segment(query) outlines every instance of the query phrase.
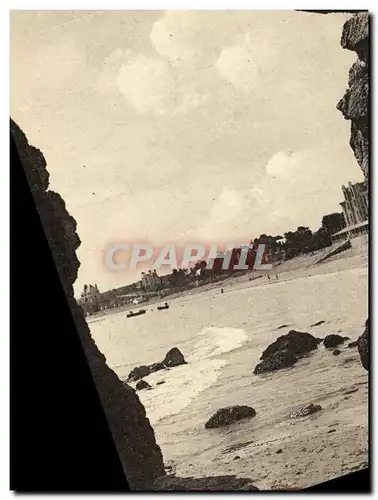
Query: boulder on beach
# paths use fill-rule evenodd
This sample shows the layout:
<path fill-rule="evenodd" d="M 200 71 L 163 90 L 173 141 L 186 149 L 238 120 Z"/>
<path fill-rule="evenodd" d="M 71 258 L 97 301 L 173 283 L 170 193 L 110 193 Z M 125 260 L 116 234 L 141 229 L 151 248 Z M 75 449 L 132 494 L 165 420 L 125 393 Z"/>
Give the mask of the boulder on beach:
<path fill-rule="evenodd" d="M 127 382 L 135 382 L 145 377 L 154 372 L 168 368 L 177 366 L 187 364 L 181 351 L 176 347 L 170 350 L 166 355 L 164 360 L 161 362 L 154 363 L 148 366 L 142 365 L 133 369 L 128 375 Z"/>
<path fill-rule="evenodd" d="M 351 342 L 347 345 L 347 348 L 353 348 L 358 347 L 359 340 Z"/>
<path fill-rule="evenodd" d="M 143 380 L 139 380 L 136 385 L 136 390 L 138 391 L 146 389 L 151 389 L 150 383 L 149 385 L 145 380 L 141 379 Z"/>
<path fill-rule="evenodd" d="M 349 338 L 348 337 L 344 337 L 337 334 L 331 334 L 329 335 L 328 335 L 324 338 L 323 343 L 326 348 L 334 348 L 343 343 L 347 340 L 349 340 Z"/>
<path fill-rule="evenodd" d="M 290 414 L 290 418 L 294 419 L 295 418 L 301 418 L 315 413 L 322 410 L 322 408 L 320 405 L 316 405 L 312 403 L 309 405 L 307 405 L 299 408 L 295 410 Z"/>
<path fill-rule="evenodd" d="M 369 371 L 369 334 L 370 336 L 369 325 L 368 320 L 366 320 L 365 326 L 365 330 L 358 340 L 358 351 L 360 356 L 361 362 L 365 370 Z"/>
<path fill-rule="evenodd" d="M 298 360 L 297 356 L 293 352 L 286 350 L 280 350 L 270 355 L 268 358 L 264 359 L 259 363 L 256 366 L 253 373 L 256 374 L 260 374 L 279 370 L 293 366 Z"/>
<path fill-rule="evenodd" d="M 267 347 L 260 358 L 261 362 L 255 367 L 254 374 L 258 374 L 287 368 L 292 366 L 298 361 L 298 357 L 308 353 L 317 348 L 317 347 L 321 340 L 308 333 L 291 330 L 285 335 L 278 337 L 278 339 Z"/>
<path fill-rule="evenodd" d="M 183 355 L 177 347 L 175 347 L 170 350 L 166 355 L 164 361 L 163 359 L 163 364 L 167 367 L 173 367 L 185 364 L 188 364 L 185 360 Z"/>
<path fill-rule="evenodd" d="M 291 352 L 296 355 L 304 354 L 309 352 L 317 348 L 319 342 L 317 338 L 308 333 L 304 332 L 300 332 L 293 330 L 289 330 L 288 334 L 278 337 L 278 339 L 267 347 L 260 358 L 260 360 L 266 359 L 276 352 L 283 350 L 287 350 Z"/>
<path fill-rule="evenodd" d="M 335 349 L 333 352 L 333 354 L 334 356 L 338 356 L 341 352 L 339 349 Z"/>
<path fill-rule="evenodd" d="M 127 380 L 130 381 L 136 381 L 143 378 L 147 376 L 151 373 L 149 367 L 144 365 L 135 368 L 130 372 Z"/>
<path fill-rule="evenodd" d="M 154 363 L 148 367 L 151 373 L 161 370 L 165 369 L 164 363 L 160 362 L 156 363 Z"/>
<path fill-rule="evenodd" d="M 217 428 L 229 425 L 240 420 L 247 418 L 251 418 L 255 416 L 256 412 L 253 408 L 246 406 L 232 406 L 224 408 L 218 410 L 205 424 L 205 429 Z"/>

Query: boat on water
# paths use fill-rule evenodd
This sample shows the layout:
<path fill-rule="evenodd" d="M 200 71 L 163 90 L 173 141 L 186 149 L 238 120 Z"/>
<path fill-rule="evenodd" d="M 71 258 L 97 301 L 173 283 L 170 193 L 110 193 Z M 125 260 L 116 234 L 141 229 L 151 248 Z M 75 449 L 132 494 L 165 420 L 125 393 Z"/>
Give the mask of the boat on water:
<path fill-rule="evenodd" d="M 127 319 L 128 318 L 136 316 L 142 315 L 146 313 L 146 310 L 144 309 L 140 309 L 139 311 L 135 312 L 130 311 L 127 315 Z"/>
<path fill-rule="evenodd" d="M 169 304 L 167 302 L 162 306 L 158 306 L 157 309 L 158 310 L 162 310 L 169 309 Z"/>

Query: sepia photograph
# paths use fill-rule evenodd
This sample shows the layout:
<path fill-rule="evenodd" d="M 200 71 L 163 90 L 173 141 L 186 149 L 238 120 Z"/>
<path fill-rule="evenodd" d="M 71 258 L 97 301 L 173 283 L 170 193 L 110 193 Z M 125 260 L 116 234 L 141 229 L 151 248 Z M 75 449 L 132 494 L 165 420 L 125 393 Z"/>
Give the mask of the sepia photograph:
<path fill-rule="evenodd" d="M 234 10 L 15 10 L 10 12 L 10 128 L 56 268 L 129 488 L 136 491 L 299 491 L 369 467 L 369 260 L 370 15 L 368 11 Z"/>

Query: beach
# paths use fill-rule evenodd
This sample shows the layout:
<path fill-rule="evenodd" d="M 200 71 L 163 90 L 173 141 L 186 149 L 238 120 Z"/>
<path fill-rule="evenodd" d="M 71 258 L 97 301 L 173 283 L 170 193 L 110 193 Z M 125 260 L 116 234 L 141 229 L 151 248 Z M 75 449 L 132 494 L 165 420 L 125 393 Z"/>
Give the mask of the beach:
<path fill-rule="evenodd" d="M 161 361 L 172 347 L 178 347 L 189 364 L 155 372 L 144 379 L 154 388 L 138 392 L 161 448 L 168 470 L 182 477 L 231 474 L 252 479 L 259 489 L 303 488 L 368 466 L 368 374 L 363 368 L 356 348 L 347 348 L 348 341 L 340 347 L 341 355 L 335 356 L 320 343 L 317 349 L 290 368 L 262 375 L 254 375 L 253 371 L 264 349 L 278 337 L 293 329 L 320 337 L 336 332 L 355 341 L 363 331 L 368 312 L 368 255 L 366 246 L 344 252 L 316 266 L 310 258 L 284 263 L 272 272 L 269 280 L 265 277 L 249 282 L 247 276 L 224 281 L 222 295 L 219 285 L 185 293 L 170 301 L 170 310 L 156 311 L 156 305 L 146 305 L 147 314 L 128 320 L 124 311 L 87 321 L 94 339 L 110 365 L 123 381 L 134 367 Z M 256 416 L 221 429 L 205 429 L 204 424 L 218 409 L 231 405 L 248 405 L 256 410 Z M 290 414 L 294 409 L 311 403 L 320 404 L 323 410 L 304 418 L 290 419 Z M 320 321 L 325 321 L 318 326 L 310 326 Z"/>

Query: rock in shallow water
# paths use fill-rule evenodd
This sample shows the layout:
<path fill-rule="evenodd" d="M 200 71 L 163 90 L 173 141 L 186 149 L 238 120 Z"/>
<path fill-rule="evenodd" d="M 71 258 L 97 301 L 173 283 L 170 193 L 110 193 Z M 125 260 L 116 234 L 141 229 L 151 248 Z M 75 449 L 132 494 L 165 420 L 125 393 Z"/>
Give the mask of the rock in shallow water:
<path fill-rule="evenodd" d="M 133 369 L 128 375 L 127 382 L 135 382 L 145 377 L 154 372 L 168 368 L 177 366 L 187 364 L 181 351 L 176 347 L 170 350 L 166 355 L 163 361 L 161 362 L 154 363 L 150 365 L 142 365 Z"/>
<path fill-rule="evenodd" d="M 136 381 L 143 378 L 147 376 L 151 373 L 149 367 L 144 365 L 135 368 L 130 372 L 128 377 L 128 381 Z"/>
<path fill-rule="evenodd" d="M 183 355 L 178 348 L 175 347 L 170 350 L 166 355 L 164 361 L 163 359 L 163 364 L 168 367 L 173 367 L 185 364 L 188 364 L 185 360 Z"/>
<path fill-rule="evenodd" d="M 153 363 L 153 364 L 148 366 L 150 374 L 151 373 L 161 370 L 165 369 L 165 366 L 163 362 L 159 362 L 157 363 Z"/>
<path fill-rule="evenodd" d="M 336 347 L 344 342 L 349 339 L 348 337 L 344 337 L 336 334 L 330 334 L 325 337 L 323 343 L 326 348 L 332 348 Z"/>
<path fill-rule="evenodd" d="M 354 341 L 348 344 L 347 347 L 347 348 L 351 348 L 358 347 L 358 345 L 359 341 L 357 340 L 358 341 Z"/>
<path fill-rule="evenodd" d="M 251 418 L 255 416 L 256 412 L 253 408 L 246 406 L 233 406 L 220 409 L 206 422 L 205 427 L 206 429 L 217 428 L 229 425 L 240 420 L 247 418 Z"/>
<path fill-rule="evenodd" d="M 309 352 L 317 348 L 318 341 L 315 337 L 308 333 L 291 330 L 285 335 L 278 337 L 278 339 L 267 347 L 260 358 L 261 360 L 266 359 L 276 352 L 283 350 L 287 350 L 291 352 L 296 355 L 304 354 Z"/>
<path fill-rule="evenodd" d="M 339 349 L 335 349 L 333 352 L 333 354 L 334 356 L 338 356 L 341 352 Z"/>
<path fill-rule="evenodd" d="M 151 389 L 151 387 L 149 383 L 144 380 L 139 380 L 136 385 L 136 390 L 138 391 L 146 389 Z"/>
<path fill-rule="evenodd" d="M 260 358 L 261 362 L 254 368 L 254 374 L 259 374 L 279 370 L 293 366 L 298 360 L 299 356 L 306 354 L 316 349 L 321 340 L 305 332 L 299 332 L 291 329 L 288 334 L 278 337 L 278 339 L 267 347 Z"/>
<path fill-rule="evenodd" d="M 255 368 L 253 374 L 260 374 L 279 370 L 293 366 L 298 360 L 298 359 L 293 352 L 286 350 L 282 350 L 272 354 L 267 358 L 258 363 Z"/>
<path fill-rule="evenodd" d="M 323 409 L 320 405 L 316 405 L 311 403 L 312 404 L 297 409 L 293 411 L 290 415 L 290 418 L 294 419 L 295 418 L 301 418 L 315 413 Z"/>

